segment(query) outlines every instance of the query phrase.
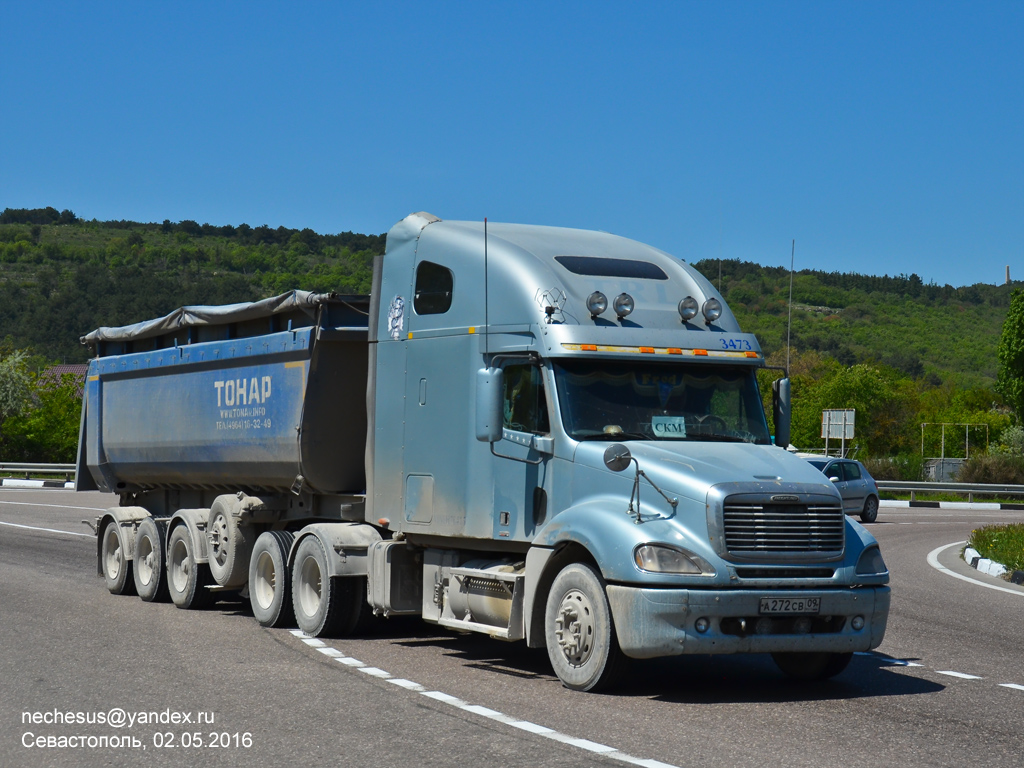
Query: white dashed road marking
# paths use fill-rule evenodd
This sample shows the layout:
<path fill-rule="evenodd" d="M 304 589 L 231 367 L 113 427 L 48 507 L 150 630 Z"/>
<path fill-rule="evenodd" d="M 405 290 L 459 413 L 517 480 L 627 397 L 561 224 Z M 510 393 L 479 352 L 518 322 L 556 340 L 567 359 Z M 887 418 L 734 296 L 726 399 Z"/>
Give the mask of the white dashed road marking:
<path fill-rule="evenodd" d="M 345 655 L 342 651 L 328 646 L 319 639 L 307 637 L 302 630 L 290 630 L 293 635 L 309 646 L 341 663 L 355 668 L 364 673 L 384 680 L 397 686 L 420 694 L 431 699 L 457 708 L 472 714 L 490 719 L 533 734 L 622 762 L 647 768 L 679 768 L 673 765 L 656 760 L 637 757 L 620 751 L 614 747 L 598 743 L 584 738 L 574 737 L 535 723 L 514 718 L 484 706 L 470 703 L 444 692 L 428 690 L 416 682 L 401 678 L 393 678 L 387 671 L 367 665 L 359 660 Z"/>
<path fill-rule="evenodd" d="M 982 677 L 953 671 L 944 671 L 936 670 L 936 673 L 939 674 L 958 678 L 962 679 L 973 680 L 979 680 L 983 679 Z"/>

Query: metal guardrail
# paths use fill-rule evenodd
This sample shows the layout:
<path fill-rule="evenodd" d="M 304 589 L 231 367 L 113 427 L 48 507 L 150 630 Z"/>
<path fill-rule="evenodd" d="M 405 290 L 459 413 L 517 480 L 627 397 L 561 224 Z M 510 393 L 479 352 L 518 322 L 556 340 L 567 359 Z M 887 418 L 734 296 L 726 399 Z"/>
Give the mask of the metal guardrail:
<path fill-rule="evenodd" d="M 63 475 L 66 481 L 74 480 L 76 473 L 76 464 L 41 464 L 0 462 L 0 474 L 12 474 L 23 475 L 25 479 L 30 479 L 34 476 L 45 475 Z"/>
<path fill-rule="evenodd" d="M 916 500 L 916 493 L 953 493 L 968 495 L 968 502 L 973 501 L 973 495 L 1018 496 L 1024 497 L 1024 485 L 975 484 L 942 482 L 877 480 L 876 483 L 880 491 L 911 493 L 911 500 Z M 76 472 L 76 464 L 40 464 L 0 462 L 0 474 L 12 474 L 23 475 L 25 479 L 41 475 L 63 475 L 66 481 L 74 479 Z"/>
<path fill-rule="evenodd" d="M 954 493 L 967 495 L 969 502 L 973 501 L 973 495 L 1016 496 L 1024 496 L 1024 485 L 975 484 L 942 482 L 905 481 L 875 480 L 880 491 L 901 492 L 910 492 L 912 501 L 916 500 L 916 493 Z"/>

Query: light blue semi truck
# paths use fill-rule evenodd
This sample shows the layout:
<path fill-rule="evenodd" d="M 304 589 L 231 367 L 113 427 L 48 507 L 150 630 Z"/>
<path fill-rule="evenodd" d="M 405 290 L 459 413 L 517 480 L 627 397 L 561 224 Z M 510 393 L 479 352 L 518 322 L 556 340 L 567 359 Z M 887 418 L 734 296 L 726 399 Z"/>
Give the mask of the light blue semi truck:
<path fill-rule="evenodd" d="M 773 445 L 755 375 L 766 364 L 755 336 L 743 332 L 714 287 L 690 266 L 660 250 L 608 233 L 538 226 L 448 221 L 418 212 L 392 227 L 368 297 L 294 292 L 259 302 L 215 307 L 186 307 L 166 317 L 121 328 L 101 328 L 82 338 L 95 352 L 86 381 L 77 489 L 119 493 L 121 503 L 96 518 L 98 568 L 110 590 L 195 608 L 225 590 L 242 591 L 261 625 L 297 626 L 313 637 L 356 633 L 372 616 L 415 615 L 443 627 L 546 647 L 555 673 L 570 688 L 595 691 L 612 683 L 626 659 L 700 653 L 770 653 L 784 673 L 817 680 L 842 672 L 854 652 L 876 648 L 883 639 L 889 607 L 888 572 L 874 537 L 844 514 L 839 494 L 820 472 L 788 452 L 789 380 L 775 382 Z"/>

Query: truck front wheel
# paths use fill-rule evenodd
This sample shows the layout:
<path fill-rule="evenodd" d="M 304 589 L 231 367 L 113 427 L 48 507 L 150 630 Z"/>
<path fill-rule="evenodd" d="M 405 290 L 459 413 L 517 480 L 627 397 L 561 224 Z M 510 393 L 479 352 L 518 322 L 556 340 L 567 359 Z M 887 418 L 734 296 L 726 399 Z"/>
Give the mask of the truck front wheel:
<path fill-rule="evenodd" d="M 612 686 L 624 666 L 624 659 L 618 644 L 602 579 L 591 566 L 581 563 L 574 563 L 565 567 L 556 577 L 548 594 L 545 616 L 545 636 L 549 659 L 555 673 L 565 686 L 574 690 L 595 691 Z"/>
<path fill-rule="evenodd" d="M 110 593 L 117 595 L 132 594 L 134 590 L 134 583 L 131 571 L 131 562 L 126 558 L 119 534 L 117 521 L 110 521 L 105 528 L 101 542 L 101 561 L 105 583 Z"/>
<path fill-rule="evenodd" d="M 807 652 L 788 652 L 784 653 L 773 653 L 772 657 L 779 669 L 792 678 L 803 681 L 820 681 L 836 676 L 846 668 L 853 657 L 853 653 Z"/>

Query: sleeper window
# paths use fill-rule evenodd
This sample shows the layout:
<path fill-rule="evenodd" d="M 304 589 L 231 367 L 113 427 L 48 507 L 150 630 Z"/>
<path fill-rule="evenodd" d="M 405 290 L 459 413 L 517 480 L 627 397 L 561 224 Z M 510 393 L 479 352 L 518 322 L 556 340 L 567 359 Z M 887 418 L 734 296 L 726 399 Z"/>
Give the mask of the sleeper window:
<path fill-rule="evenodd" d="M 415 287 L 414 308 L 418 315 L 441 314 L 448 311 L 452 304 L 453 275 L 450 270 L 440 265 L 427 261 L 423 261 L 417 266 Z"/>

